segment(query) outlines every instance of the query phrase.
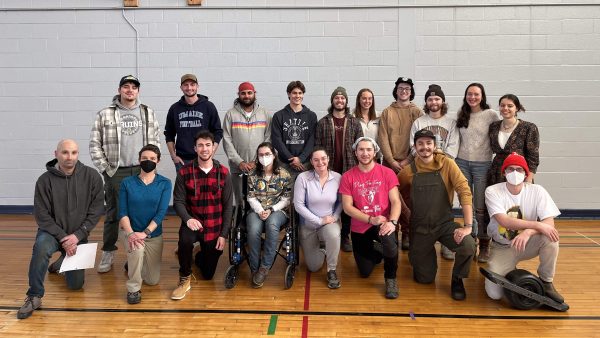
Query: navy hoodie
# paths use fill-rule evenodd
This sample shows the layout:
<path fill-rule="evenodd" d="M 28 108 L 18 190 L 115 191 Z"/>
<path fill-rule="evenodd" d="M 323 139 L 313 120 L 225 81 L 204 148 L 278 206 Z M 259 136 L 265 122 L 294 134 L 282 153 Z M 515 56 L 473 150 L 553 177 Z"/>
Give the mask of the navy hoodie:
<path fill-rule="evenodd" d="M 172 105 L 168 112 L 164 133 L 166 142 L 175 142 L 176 155 L 185 160 L 191 160 L 197 157 L 194 147 L 194 137 L 200 130 L 207 130 L 213 133 L 216 143 L 220 143 L 223 133 L 219 116 L 216 108 L 213 103 L 209 101 L 207 96 L 198 94 L 198 100 L 192 105 L 187 104 L 184 96 L 177 102 Z"/>
<path fill-rule="evenodd" d="M 278 152 L 279 159 L 285 163 L 289 163 L 289 159 L 293 157 L 299 157 L 302 163 L 307 162 L 314 146 L 317 121 L 317 117 L 315 113 L 303 104 L 300 112 L 294 112 L 288 104 L 281 110 L 274 114 L 271 125 L 271 140 L 275 148 Z"/>
<path fill-rule="evenodd" d="M 78 161 L 72 174 L 68 176 L 57 168 L 58 159 L 53 159 L 46 164 L 47 172 L 41 175 L 36 182 L 34 200 L 34 215 L 39 229 L 52 235 L 59 241 L 68 235 L 73 234 L 81 241 L 86 240 L 90 232 L 96 225 L 104 212 L 104 198 L 102 178 L 98 172 Z"/>

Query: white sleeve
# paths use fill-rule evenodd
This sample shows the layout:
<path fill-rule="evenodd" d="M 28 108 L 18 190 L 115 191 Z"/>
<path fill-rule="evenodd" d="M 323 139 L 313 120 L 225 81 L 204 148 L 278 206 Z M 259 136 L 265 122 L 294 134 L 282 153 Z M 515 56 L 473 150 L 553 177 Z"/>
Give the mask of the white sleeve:
<path fill-rule="evenodd" d="M 536 188 L 536 201 L 529 201 L 532 203 L 537 203 L 537 214 L 540 220 L 542 220 L 551 217 L 556 217 L 560 215 L 560 211 L 556 205 L 547 191 L 541 186 L 535 184 L 531 186 Z"/>
<path fill-rule="evenodd" d="M 497 214 L 506 214 L 506 209 L 502 202 L 503 199 L 501 195 L 498 190 L 498 184 L 497 184 L 486 188 L 485 193 L 485 201 L 489 214 L 490 218 Z M 505 183 L 498 183 L 503 184 Z"/>

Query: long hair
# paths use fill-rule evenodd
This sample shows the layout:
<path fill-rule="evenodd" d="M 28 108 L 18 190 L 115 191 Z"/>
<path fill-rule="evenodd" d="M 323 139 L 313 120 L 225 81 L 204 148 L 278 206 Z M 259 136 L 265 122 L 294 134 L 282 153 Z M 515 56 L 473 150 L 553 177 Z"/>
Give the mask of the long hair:
<path fill-rule="evenodd" d="M 448 110 L 448 104 L 445 102 L 442 103 L 441 111 L 441 115 L 443 116 L 447 114 Z M 430 113 L 429 107 L 428 109 L 426 102 L 423 109 L 423 110 L 428 116 Z"/>
<path fill-rule="evenodd" d="M 520 103 L 520 101 L 516 95 L 512 94 L 504 94 L 498 101 L 500 105 L 500 102 L 504 99 L 508 99 L 512 101 L 515 105 L 517 109 L 517 112 L 521 111 L 524 112 L 526 111 L 525 107 Z M 515 116 L 517 115 L 516 113 Z"/>
<path fill-rule="evenodd" d="M 263 147 L 268 147 L 271 151 L 274 157 L 273 164 L 273 174 L 279 174 L 279 163 L 278 159 L 277 152 L 271 142 L 262 142 L 257 148 L 255 158 L 256 172 L 260 177 L 264 176 L 264 166 L 260 163 L 258 154 L 258 150 Z"/>
<path fill-rule="evenodd" d="M 471 108 L 467 101 L 467 92 L 470 87 L 478 87 L 481 92 L 481 97 L 480 106 L 481 110 L 485 110 L 490 108 L 487 100 L 485 90 L 482 84 L 478 83 L 471 83 L 465 90 L 463 99 L 463 103 L 457 115 L 457 128 L 468 128 L 470 117 L 471 112 Z"/>
<path fill-rule="evenodd" d="M 362 119 L 362 111 L 360 103 L 360 99 L 363 93 L 365 92 L 369 92 L 372 96 L 372 104 L 370 108 L 369 109 L 368 115 L 369 121 L 376 119 L 375 98 L 374 93 L 368 88 L 363 88 L 357 94 L 355 107 L 353 112 L 354 114 L 359 120 Z"/>

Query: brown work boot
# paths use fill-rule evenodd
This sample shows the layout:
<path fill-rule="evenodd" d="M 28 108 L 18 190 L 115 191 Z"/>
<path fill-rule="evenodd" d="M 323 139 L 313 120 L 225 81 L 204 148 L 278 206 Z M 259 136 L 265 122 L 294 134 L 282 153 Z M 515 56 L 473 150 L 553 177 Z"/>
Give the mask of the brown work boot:
<path fill-rule="evenodd" d="M 180 300 L 184 298 L 186 294 L 191 288 L 191 275 L 187 275 L 189 276 L 181 277 L 180 275 L 178 287 L 172 292 L 171 299 L 176 300 Z"/>
<path fill-rule="evenodd" d="M 479 246 L 479 253 L 477 259 L 478 263 L 486 263 L 489 261 L 490 255 L 490 239 L 484 240 L 486 239 L 480 239 Z"/>
<path fill-rule="evenodd" d="M 554 287 L 552 282 L 546 282 L 542 281 L 544 291 L 546 296 L 554 300 L 559 303 L 564 303 L 564 299 L 562 295 L 560 295 L 556 289 Z"/>

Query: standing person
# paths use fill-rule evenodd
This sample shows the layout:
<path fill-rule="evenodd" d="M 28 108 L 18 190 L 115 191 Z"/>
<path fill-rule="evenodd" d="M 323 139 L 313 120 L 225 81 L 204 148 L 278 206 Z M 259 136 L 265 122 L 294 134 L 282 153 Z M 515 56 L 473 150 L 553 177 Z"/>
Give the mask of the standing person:
<path fill-rule="evenodd" d="M 106 214 L 104 224 L 102 256 L 96 272 L 105 273 L 112 269 L 114 253 L 117 249 L 116 243 L 118 239 L 118 213 L 120 184 L 123 178 L 140 174 L 138 150 L 147 144 L 160 145 L 159 132 L 159 125 L 153 110 L 138 100 L 140 83 L 138 79 L 130 74 L 121 78 L 119 84 L 118 95 L 114 96 L 112 104 L 97 113 L 91 132 L 89 150 L 92 161 L 104 178 L 104 187 L 106 207 Z"/>
<path fill-rule="evenodd" d="M 328 109 L 328 114 L 318 121 L 314 144 L 318 147 L 323 147 L 332 157 L 329 167 L 338 173 L 343 173 L 356 165 L 357 161 L 352 148 L 352 144 L 359 138 L 363 136 L 362 128 L 358 119 L 349 114 L 350 110 L 347 104 L 348 100 L 346 89 L 342 87 L 338 87 L 332 92 L 330 101 L 331 105 Z M 346 214 L 342 213 L 341 247 L 344 252 L 352 252 L 352 245 L 349 237 L 350 231 L 350 217 Z"/>
<path fill-rule="evenodd" d="M 448 106 L 445 100 L 445 95 L 439 85 L 431 84 L 425 94 L 425 104 L 424 108 L 425 114 L 412 123 L 410 140 L 411 146 L 411 159 L 418 155 L 413 140 L 417 132 L 424 129 L 432 131 L 436 138 L 435 143 L 436 151 L 440 151 L 451 159 L 456 158 L 459 147 L 459 135 L 456 128 L 456 121 L 447 115 Z M 441 249 L 442 257 L 448 260 L 454 260 L 454 253 L 442 244 Z M 405 201 L 410 201 L 410 196 L 403 196 Z"/>
<path fill-rule="evenodd" d="M 493 239 L 493 249 L 488 265 L 489 270 L 503 276 L 516 268 L 519 262 L 539 256 L 539 263 L 537 271 L 542 283 L 545 295 L 560 303 L 564 302 L 563 296 L 555 289 L 553 282 L 559 250 L 559 235 L 554 223 L 554 218 L 561 214 L 559 210 L 548 193 L 542 186 L 526 182 L 525 178 L 529 176 L 530 172 L 527 161 L 524 157 L 516 153 L 512 153 L 505 158 L 500 170 L 505 176 L 507 182 L 498 183 L 487 188 L 485 192 L 486 203 L 491 219 L 488 229 L 488 233 Z M 500 299 L 503 295 L 503 287 L 485 279 L 485 291 L 491 299 Z"/>
<path fill-rule="evenodd" d="M 515 152 L 523 156 L 527 162 L 529 170 L 525 181 L 532 184 L 539 162 L 539 142 L 540 142 L 538 129 L 535 124 L 517 118 L 517 113 L 521 111 L 525 113 L 525 109 L 516 95 L 512 94 L 505 94 L 499 99 L 500 113 L 503 119 L 492 123 L 489 128 L 489 138 L 492 150 L 496 155 L 493 160 L 489 171 L 488 186 L 505 181 L 501 168 L 503 162 L 510 153 Z"/>
<path fill-rule="evenodd" d="M 210 131 L 214 135 L 215 141 L 215 148 L 217 148 L 223 136 L 223 132 L 217 109 L 207 96 L 198 94 L 199 87 L 197 77 L 193 74 L 184 74 L 181 78 L 181 83 L 180 88 L 183 93 L 181 99 L 173 104 L 169 109 L 166 120 L 164 133 L 168 150 L 177 170 L 197 157 L 196 151 L 194 149 L 194 138 L 199 131 L 206 130 Z"/>
<path fill-rule="evenodd" d="M 381 151 L 383 155 L 383 164 L 390 168 L 397 173 L 410 162 L 409 154 L 410 148 L 410 132 L 413 122 L 423 114 L 422 110 L 412 102 L 415 96 L 413 80 L 405 77 L 401 77 L 396 80 L 393 92 L 393 96 L 395 100 L 391 105 L 384 109 L 381 115 L 377 139 L 381 147 Z M 403 225 L 401 230 L 402 232 L 401 246 L 403 250 L 408 250 L 409 246 L 409 226 Z"/>
<path fill-rule="evenodd" d="M 341 284 L 336 272 L 340 247 L 340 217 L 342 210 L 341 198 L 338 192 L 341 175 L 329 169 L 329 156 L 323 147 L 315 147 L 310 158 L 313 169 L 302 173 L 296 179 L 294 190 L 294 206 L 300 217 L 299 227 L 300 237 L 300 243 L 302 247 L 306 264 L 309 271 L 314 272 L 318 271 L 326 259 L 327 271 L 327 284 L 330 289 L 338 289 Z M 324 249 L 320 247 L 320 241 L 325 243 Z"/>
<path fill-rule="evenodd" d="M 411 149 L 411 153 L 414 158 L 417 154 L 414 144 L 414 136 L 418 131 L 423 129 L 432 131 L 436 138 L 435 144 L 437 149 L 451 159 L 456 159 L 459 148 L 459 134 L 456 128 L 456 120 L 447 115 L 448 110 L 448 106 L 445 100 L 445 95 L 439 85 L 431 84 L 425 94 L 425 103 L 424 110 L 425 114 L 413 122 L 411 129 L 410 139 Z"/>
<path fill-rule="evenodd" d="M 99 221 L 103 211 L 103 190 L 102 179 L 97 171 L 78 161 L 79 149 L 75 141 L 67 139 L 59 142 L 54 154 L 55 158 L 46 164 L 46 172 L 39 177 L 35 185 L 34 206 L 34 214 L 38 229 L 29 268 L 29 287 L 25 302 L 17 312 L 17 319 L 24 319 L 30 317 L 35 310 L 41 307 L 44 291 L 44 282 L 46 271 L 53 272 L 58 272 L 65 256 L 73 256 L 77 250 L 77 244 L 87 242 L 89 235 Z M 73 270 L 65 272 L 67 287 L 72 290 L 78 290 L 83 287 L 85 274 L 85 270 Z M 49 260 L 56 251 L 62 252 L 60 258 L 49 267 Z"/>
<path fill-rule="evenodd" d="M 353 146 L 359 164 L 342 175 L 339 192 L 341 193 L 343 209 L 352 218 L 351 231 L 353 245 L 353 254 L 361 277 L 368 278 L 376 265 L 384 259 L 385 297 L 389 299 L 394 299 L 398 297 L 398 286 L 396 276 L 398 265 L 398 249 L 397 226 L 401 211 L 401 202 L 398 190 L 398 179 L 392 170 L 375 162 L 375 155 L 379 148 L 375 141 L 367 137 L 362 137 L 357 140 Z"/>
<path fill-rule="evenodd" d="M 231 176 L 228 169 L 213 158 L 216 150 L 214 135 L 206 130 L 202 130 L 195 137 L 194 141 L 197 158 L 186 164 L 178 170 L 173 196 L 173 205 L 177 214 L 182 220 L 179 231 L 178 249 L 179 271 L 179 285 L 172 293 L 171 300 L 182 300 L 191 288 L 192 258 L 198 267 L 204 279 L 209 280 L 213 278 L 219 259 L 223 252 L 231 223 L 233 204 L 233 196 L 231 184 Z M 200 242 L 200 251 L 193 257 L 193 246 L 195 242 Z"/>
<path fill-rule="evenodd" d="M 127 300 L 130 305 L 140 303 L 142 298 L 141 291 L 142 283 L 149 285 L 155 285 L 159 283 L 163 246 L 163 234 L 162 222 L 166 214 L 170 201 L 172 184 L 169 179 L 156 173 L 156 166 L 160 162 L 161 154 L 160 150 L 157 146 L 149 144 L 143 147 L 139 153 L 139 160 L 142 172 L 137 176 L 131 176 L 124 179 L 121 184 L 119 198 L 119 223 L 121 230 L 120 234 L 122 242 L 127 249 L 127 270 L 129 279 L 126 283 L 127 291 Z"/>
<path fill-rule="evenodd" d="M 473 227 L 473 236 L 478 237 L 479 247 L 478 261 L 484 263 L 488 261 L 490 253 L 490 238 L 487 234 L 489 219 L 485 206 L 485 189 L 487 185 L 487 173 L 490 167 L 492 158 L 492 151 L 488 134 L 490 123 L 499 120 L 498 113 L 490 108 L 488 104 L 484 87 L 479 83 L 471 83 L 466 89 L 463 99 L 463 103 L 457 115 L 457 126 L 460 137 L 459 148 L 456 162 L 463 174 L 467 179 L 472 192 L 475 217 Z"/>
<path fill-rule="evenodd" d="M 379 113 L 376 111 L 374 94 L 369 88 L 363 88 L 358 93 L 356 99 L 355 107 L 353 112 L 355 117 L 360 121 L 363 132 L 363 135 L 377 140 L 379 124 Z"/>
<path fill-rule="evenodd" d="M 307 107 L 302 104 L 305 91 L 305 85 L 300 81 L 291 81 L 287 87 L 287 93 L 290 103 L 281 110 L 274 114 L 271 126 L 271 136 L 273 145 L 279 154 L 278 157 L 282 165 L 291 175 L 293 181 L 299 173 L 308 169 L 309 160 L 309 156 L 314 146 L 315 138 L 315 131 L 317 123 L 317 115 Z"/>
<path fill-rule="evenodd" d="M 398 176 L 401 191 L 407 191 L 411 196 L 412 205 L 411 212 L 411 245 L 409 251 L 409 259 L 413 268 L 413 277 L 416 282 L 429 284 L 435 281 L 437 270 L 437 259 L 434 244 L 438 241 L 456 255 L 451 280 L 451 297 L 456 300 L 463 300 L 467 297 L 462 278 L 468 278 L 471 261 L 475 253 L 475 241 L 471 235 L 472 227 L 472 196 L 466 179 L 454 161 L 444 154 L 436 153 L 438 136 L 430 130 L 423 129 L 416 132 L 414 142 L 417 156 L 410 166 L 403 169 Z M 455 191 L 457 193 L 461 204 L 465 224 L 462 226 L 455 222 L 452 208 Z"/>
<path fill-rule="evenodd" d="M 262 287 L 277 253 L 277 243 L 281 227 L 286 224 L 289 218 L 288 213 L 285 209 L 290 205 L 292 180 L 289 172 L 280 166 L 276 160 L 277 153 L 272 144 L 267 141 L 259 145 L 256 151 L 256 158 L 255 169 L 248 178 L 248 193 L 247 200 L 252 210 L 246 215 L 247 235 L 249 250 L 249 263 L 252 274 L 253 287 L 258 288 Z M 264 248 L 261 260 L 261 234 L 265 231 Z"/>
<path fill-rule="evenodd" d="M 260 106 L 256 99 L 256 92 L 252 83 L 248 82 L 242 82 L 238 88 L 238 97 L 234 102 L 233 108 L 227 111 L 223 120 L 223 143 L 225 152 L 227 156 L 232 176 L 232 181 L 236 203 L 239 206 L 242 202 L 242 180 L 240 175 L 243 173 L 249 173 L 255 169 L 255 153 L 259 144 L 270 141 L 272 116 L 264 107 Z"/>

